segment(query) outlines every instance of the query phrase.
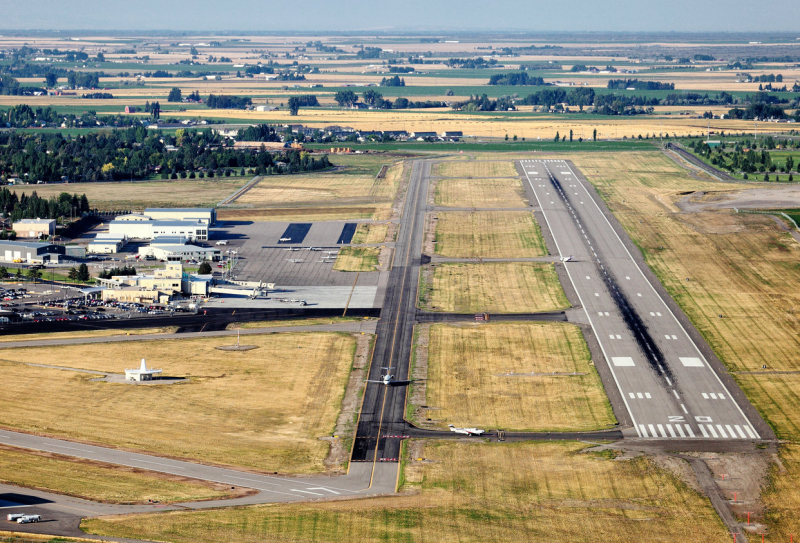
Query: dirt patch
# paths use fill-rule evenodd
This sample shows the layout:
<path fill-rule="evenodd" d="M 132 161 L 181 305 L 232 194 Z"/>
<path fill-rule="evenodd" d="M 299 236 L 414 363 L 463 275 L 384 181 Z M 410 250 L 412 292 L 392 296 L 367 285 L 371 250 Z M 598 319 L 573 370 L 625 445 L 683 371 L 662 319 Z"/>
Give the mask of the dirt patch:
<path fill-rule="evenodd" d="M 696 192 L 681 199 L 677 204 L 682 210 L 694 212 L 709 210 L 741 208 L 750 209 L 769 209 L 792 208 L 800 207 L 800 186 L 792 185 L 788 186 L 764 187 L 735 191 Z"/>
<path fill-rule="evenodd" d="M 781 462 L 776 455 L 764 452 L 750 454 L 744 453 L 689 453 L 685 455 L 701 458 L 713 473 L 715 482 L 723 493 L 730 501 L 731 510 L 737 517 L 746 519 L 748 510 L 751 513 L 751 520 L 763 520 L 764 506 L 761 500 L 761 494 L 768 483 L 770 468 L 773 462 Z"/>
<path fill-rule="evenodd" d="M 684 213 L 676 215 L 676 218 L 683 222 L 700 234 L 732 234 L 746 229 L 746 225 L 741 220 L 739 215 L 731 213 Z"/>
<path fill-rule="evenodd" d="M 353 334 L 357 344 L 353 365 L 342 402 L 342 408 L 335 427 L 334 436 L 321 439 L 330 443 L 330 450 L 324 461 L 325 470 L 332 474 L 341 474 L 346 472 L 346 464 L 349 460 L 356 423 L 365 384 L 366 372 L 373 344 L 374 334 Z"/>
<path fill-rule="evenodd" d="M 438 214 L 434 212 L 426 214 L 425 219 L 422 253 L 429 256 L 433 256 L 435 253 L 435 233 Z"/>
<path fill-rule="evenodd" d="M 412 408 L 408 418 L 422 427 L 430 426 L 427 421 L 427 416 L 425 408 L 421 407 L 426 405 L 427 392 L 426 381 L 428 374 L 428 365 L 430 330 L 430 324 L 419 324 L 415 330 L 415 336 L 414 351 L 412 367 L 410 378 L 412 382 L 408 405 Z M 416 458 L 412 454 L 410 458 Z"/>

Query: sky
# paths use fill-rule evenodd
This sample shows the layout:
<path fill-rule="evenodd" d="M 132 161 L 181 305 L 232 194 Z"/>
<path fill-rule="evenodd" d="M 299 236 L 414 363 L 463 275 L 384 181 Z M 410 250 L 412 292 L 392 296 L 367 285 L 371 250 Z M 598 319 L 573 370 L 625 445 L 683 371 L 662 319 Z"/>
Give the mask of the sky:
<path fill-rule="evenodd" d="M 304 31 L 420 31 L 451 30 L 474 31 L 525 30 L 535 32 L 551 31 L 688 32 L 765 32 L 788 31 L 800 33 L 800 11 L 795 0 L 547 0 L 504 0 L 500 1 L 452 0 L 279 0 L 0 0 L 0 30 L 131 30 Z"/>

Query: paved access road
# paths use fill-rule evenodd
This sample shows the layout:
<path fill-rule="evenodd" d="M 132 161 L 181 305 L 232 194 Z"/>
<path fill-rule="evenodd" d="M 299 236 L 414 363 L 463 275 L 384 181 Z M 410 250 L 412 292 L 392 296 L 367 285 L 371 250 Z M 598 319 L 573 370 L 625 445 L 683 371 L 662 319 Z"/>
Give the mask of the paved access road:
<path fill-rule="evenodd" d="M 572 166 L 563 160 L 521 160 L 520 164 L 536 197 L 561 257 L 573 257 L 564 266 L 586 313 L 633 423 L 637 436 L 644 438 L 697 439 L 759 439 L 759 434 L 681 323 L 642 271 Z"/>

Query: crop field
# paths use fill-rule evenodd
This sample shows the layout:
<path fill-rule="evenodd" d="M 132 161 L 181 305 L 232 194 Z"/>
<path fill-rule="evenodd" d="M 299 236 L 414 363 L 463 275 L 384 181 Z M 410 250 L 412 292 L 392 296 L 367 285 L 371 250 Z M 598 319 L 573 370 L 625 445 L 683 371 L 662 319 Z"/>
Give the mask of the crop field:
<path fill-rule="evenodd" d="M 380 253 L 380 248 L 374 247 L 343 247 L 339 250 L 333 270 L 355 272 L 368 271 L 375 271 L 378 264 L 378 260 Z"/>
<path fill-rule="evenodd" d="M 352 244 L 378 244 L 383 243 L 386 239 L 389 227 L 389 223 L 360 223 L 357 227 L 355 232 L 351 241 Z"/>
<path fill-rule="evenodd" d="M 521 180 L 517 178 L 473 179 L 454 179 L 448 178 L 439 180 L 436 185 L 435 200 L 436 206 L 453 207 L 484 208 L 518 208 L 527 206 L 527 202 L 524 196 L 524 191 Z"/>
<path fill-rule="evenodd" d="M 453 177 L 513 177 L 517 175 L 517 171 L 512 161 L 448 161 L 436 164 L 433 174 L 438 176 Z"/>
<path fill-rule="evenodd" d="M 227 497 L 229 487 L 140 469 L 81 460 L 74 457 L 34 452 L 0 446 L 0 482 L 64 494 L 107 503 L 138 503 L 154 500 L 165 503 Z"/>
<path fill-rule="evenodd" d="M 576 443 L 461 443 L 429 441 L 421 444 L 404 466 L 405 488 L 418 492 L 400 496 L 362 500 L 262 506 L 218 510 L 110 517 L 83 520 L 82 528 L 91 534 L 182 543 L 221 541 L 254 542 L 307 540 L 320 542 L 355 541 L 372 542 L 391 541 L 484 542 L 507 538 L 508 533 L 520 541 L 547 542 L 554 540 L 591 543 L 601 536 L 604 541 L 624 543 L 635 541 L 725 541 L 729 536 L 708 500 L 644 456 L 622 461 L 585 451 L 587 445 Z"/>
<path fill-rule="evenodd" d="M 88 344 L 71 346 L 22 348 L 0 353 L 0 365 L 8 379 L 0 399 L 0 412 L 4 412 L 3 423 L 8 428 L 198 461 L 238 466 L 272 472 L 321 472 L 328 445 L 318 439 L 331 433 L 338 415 L 355 350 L 355 338 L 345 333 L 290 333 L 286 334 L 248 335 L 243 342 L 258 348 L 242 352 L 220 351 L 216 347 L 235 343 L 231 337 L 136 342 L 135 349 L 121 350 L 118 344 Z M 25 365 L 17 362 L 29 362 L 120 373 L 127 367 L 137 367 L 143 357 L 151 367 L 163 368 L 165 376 L 186 377 L 188 382 L 169 385 L 141 386 L 91 381 L 96 375 Z"/>
<path fill-rule="evenodd" d="M 545 256 L 547 252 L 541 231 L 532 213 L 523 211 L 482 212 L 438 212 L 435 233 L 435 251 L 437 255 L 460 258 L 523 258 Z"/>
<path fill-rule="evenodd" d="M 738 381 L 749 398 L 782 439 L 800 440 L 800 414 L 796 408 L 800 400 L 795 375 L 772 372 L 800 370 L 795 354 L 800 346 L 800 246 L 768 216 L 722 212 L 681 213 L 673 204 L 683 192 L 694 190 L 730 190 L 737 187 L 694 180 L 681 172 L 667 158 L 655 153 L 631 154 L 609 156 L 581 155 L 573 158 L 580 169 L 598 188 L 626 229 L 642 249 L 648 263 Z"/>
<path fill-rule="evenodd" d="M 564 323 L 523 323 L 493 322 L 489 324 L 432 325 L 430 332 L 426 393 L 427 417 L 436 420 L 441 427 L 451 424 L 524 431 L 583 431 L 611 427 L 616 422 L 579 327 Z"/>
<path fill-rule="evenodd" d="M 131 210 L 140 211 L 147 207 L 174 207 L 178 204 L 183 207 L 213 207 L 240 188 L 252 178 L 236 177 L 224 178 L 152 181 L 142 182 L 102 182 L 13 186 L 11 190 L 19 195 L 36 192 L 39 196 L 47 198 L 58 195 L 63 192 L 82 194 L 86 194 L 91 206 L 103 210 Z"/>
<path fill-rule="evenodd" d="M 473 264 L 449 263 L 439 264 L 434 268 L 429 286 L 425 279 L 421 279 L 420 298 L 424 308 L 439 311 L 462 313 L 487 312 L 494 313 L 520 313 L 553 311 L 568 308 L 569 304 L 560 284 L 553 263 L 503 262 Z"/>

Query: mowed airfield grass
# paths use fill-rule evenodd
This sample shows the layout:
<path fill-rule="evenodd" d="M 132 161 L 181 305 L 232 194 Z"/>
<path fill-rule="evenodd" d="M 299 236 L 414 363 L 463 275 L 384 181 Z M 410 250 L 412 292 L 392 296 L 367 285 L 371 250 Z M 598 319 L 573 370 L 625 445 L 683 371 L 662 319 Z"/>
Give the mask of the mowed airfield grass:
<path fill-rule="evenodd" d="M 389 223 L 360 223 L 357 227 L 355 232 L 351 241 L 352 244 L 376 244 L 383 243 L 386 239 L 389 227 Z"/>
<path fill-rule="evenodd" d="M 490 263 L 444 263 L 434 266 L 430 283 L 424 277 L 425 273 L 421 274 L 420 303 L 423 308 L 439 311 L 461 313 L 483 312 L 498 313 L 520 313 L 553 311 L 565 309 L 570 306 L 561 286 L 553 264 L 532 262 L 494 262 Z"/>
<path fill-rule="evenodd" d="M 73 457 L 43 453 L 5 447 L 0 447 L 0 482 L 64 494 L 107 503 L 135 503 L 150 500 L 166 503 L 228 497 L 227 486 L 128 467 L 85 461 Z"/>
<path fill-rule="evenodd" d="M 524 198 L 524 191 L 521 180 L 516 178 L 467 179 L 453 178 L 442 178 L 436 183 L 435 200 L 435 205 L 445 207 L 488 208 L 519 208 L 527 206 L 527 202 Z"/>
<path fill-rule="evenodd" d="M 56 197 L 63 192 L 82 194 L 86 194 L 91 206 L 103 210 L 117 210 L 121 209 L 142 210 L 147 207 L 174 207 L 177 203 L 182 207 L 212 207 L 232 194 L 253 177 L 215 178 L 209 179 L 165 180 L 137 182 L 101 182 L 13 186 L 11 190 L 21 196 L 23 193 L 29 195 L 34 192 L 45 198 Z"/>
<path fill-rule="evenodd" d="M 433 174 L 438 176 L 449 177 L 513 177 L 517 175 L 517 171 L 512 161 L 448 161 L 436 164 L 434 168 Z"/>
<path fill-rule="evenodd" d="M 290 333 L 246 336 L 241 343 L 259 347 L 248 351 L 221 351 L 214 347 L 233 344 L 231 337 L 178 340 L 142 341 L 122 349 L 115 343 L 17 349 L 0 353 L 0 366 L 6 376 L 0 403 L 5 428 L 102 444 L 167 456 L 269 471 L 297 473 L 321 472 L 328 445 L 318 439 L 332 433 L 357 345 L 353 336 L 343 333 Z M 91 381 L 96 375 L 23 365 L 10 360 L 122 373 L 125 368 L 138 367 L 140 358 L 146 358 L 149 366 L 164 369 L 164 376 L 187 376 L 189 382 L 171 385 L 141 386 Z"/>
<path fill-rule="evenodd" d="M 396 541 L 479 542 L 512 539 L 539 542 L 564 541 L 576 542 L 687 541 L 725 541 L 729 536 L 708 500 L 644 456 L 619 461 L 586 451 L 587 445 L 573 442 L 545 443 L 455 443 L 451 441 L 426 441 L 406 460 L 402 479 L 405 489 L 415 491 L 401 496 L 373 498 L 369 500 L 267 505 L 232 509 L 109 517 L 83 520 L 81 528 L 90 533 L 118 537 L 185 543 L 224 541 L 251 543 L 263 541 L 370 542 Z"/>
<path fill-rule="evenodd" d="M 428 347 L 428 370 L 426 383 L 426 404 L 434 409 L 427 411 L 427 416 L 438 421 L 440 425 L 473 426 L 524 431 L 581 431 L 606 428 L 614 425 L 616 421 L 579 327 L 564 323 L 525 323 L 494 322 L 487 324 L 431 325 Z"/>
<path fill-rule="evenodd" d="M 532 213 L 523 211 L 490 211 L 486 212 L 438 212 L 435 233 L 435 253 L 440 256 L 459 258 L 523 258 L 545 256 L 547 252 L 541 231 Z"/>
<path fill-rule="evenodd" d="M 363 271 L 367 272 L 376 270 L 380 253 L 380 248 L 374 247 L 342 247 L 338 253 L 333 269 L 340 271 L 359 272 Z"/>

